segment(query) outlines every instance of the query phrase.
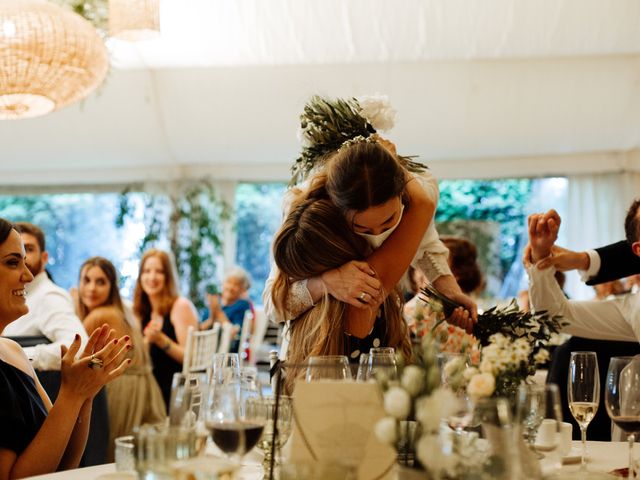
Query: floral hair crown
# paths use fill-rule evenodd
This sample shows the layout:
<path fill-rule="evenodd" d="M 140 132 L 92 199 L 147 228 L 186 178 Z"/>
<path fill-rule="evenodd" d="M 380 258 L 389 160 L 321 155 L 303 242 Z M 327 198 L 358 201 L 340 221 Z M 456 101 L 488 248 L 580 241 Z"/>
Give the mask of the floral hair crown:
<path fill-rule="evenodd" d="M 340 149 L 363 141 L 374 142 L 378 139 L 377 131 L 387 131 L 394 127 L 396 111 L 391 106 L 386 95 L 380 95 L 346 99 L 337 99 L 333 100 L 315 95 L 305 104 L 303 112 L 300 116 L 300 126 L 298 130 L 298 136 L 303 149 L 291 169 L 292 173 L 290 185 L 295 185 L 305 180 L 311 172 L 323 164 L 329 156 Z M 412 161 L 410 157 L 399 157 L 404 167 L 413 172 L 420 172 L 426 169 L 425 165 Z"/>

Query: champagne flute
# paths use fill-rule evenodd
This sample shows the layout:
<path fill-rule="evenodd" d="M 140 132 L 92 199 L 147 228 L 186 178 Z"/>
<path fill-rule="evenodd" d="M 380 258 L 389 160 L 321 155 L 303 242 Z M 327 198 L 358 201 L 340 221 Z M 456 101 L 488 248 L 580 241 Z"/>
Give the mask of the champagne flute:
<path fill-rule="evenodd" d="M 325 356 L 311 356 L 308 360 L 308 365 L 305 378 L 306 382 L 310 382 L 323 379 L 340 380 L 347 380 L 352 378 L 350 369 L 347 357 L 343 355 L 329 355 Z"/>
<path fill-rule="evenodd" d="M 571 352 L 568 379 L 568 397 L 569 407 L 574 418 L 580 426 L 582 447 L 581 464 L 580 468 L 582 472 L 586 472 L 586 431 L 589 424 L 597 412 L 600 398 L 600 381 L 597 357 L 595 352 Z"/>
<path fill-rule="evenodd" d="M 629 461 L 628 478 L 635 478 L 633 455 L 633 449 L 636 432 L 640 431 L 640 357 L 613 357 L 610 361 L 606 379 L 605 402 L 607 412 L 612 421 L 627 434 L 629 445 Z"/>

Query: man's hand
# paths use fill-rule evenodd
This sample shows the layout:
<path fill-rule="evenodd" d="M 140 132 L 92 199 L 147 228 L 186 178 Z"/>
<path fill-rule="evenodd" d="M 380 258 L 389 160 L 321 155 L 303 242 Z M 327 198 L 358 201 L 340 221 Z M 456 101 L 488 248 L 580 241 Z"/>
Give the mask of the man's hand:
<path fill-rule="evenodd" d="M 384 299 L 381 282 L 375 276 L 375 271 L 365 262 L 353 260 L 347 263 L 338 268 L 330 270 L 322 274 L 320 278 L 331 296 L 340 301 L 358 308 L 369 307 L 380 304 Z"/>
<path fill-rule="evenodd" d="M 464 308 L 460 307 L 455 309 L 452 315 L 447 321 L 467 331 L 467 333 L 471 333 L 477 320 L 477 306 L 472 299 L 462 292 L 453 275 L 444 275 L 439 277 L 434 281 L 434 285 L 437 290 L 448 298 L 462 305 Z"/>
<path fill-rule="evenodd" d="M 551 250 L 551 255 L 541 260 L 538 264 L 538 268 L 545 269 L 552 267 L 559 271 L 582 270 L 588 270 L 590 263 L 590 256 L 585 252 L 579 252 L 573 251 L 554 245 Z"/>
<path fill-rule="evenodd" d="M 547 257 L 551 254 L 551 250 L 557 238 L 561 220 L 558 214 L 555 210 L 550 210 L 544 214 L 531 214 L 528 218 L 529 243 L 531 250 L 531 261 L 535 264 L 540 260 Z"/>

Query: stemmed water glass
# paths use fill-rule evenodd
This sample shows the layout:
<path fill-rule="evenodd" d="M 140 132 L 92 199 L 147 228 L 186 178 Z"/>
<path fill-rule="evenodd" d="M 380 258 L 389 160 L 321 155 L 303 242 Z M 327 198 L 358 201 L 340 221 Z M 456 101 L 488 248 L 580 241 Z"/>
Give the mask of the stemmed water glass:
<path fill-rule="evenodd" d="M 377 347 L 375 348 L 371 348 L 369 352 L 367 379 L 375 379 L 379 376 L 383 377 L 387 380 L 397 380 L 397 365 L 394 347 Z"/>
<path fill-rule="evenodd" d="M 613 357 L 610 361 L 606 379 L 605 402 L 607 412 L 613 422 L 627 434 L 629 445 L 629 463 L 628 478 L 635 478 L 633 455 L 633 449 L 636 432 L 640 431 L 640 356 L 636 357 Z"/>
<path fill-rule="evenodd" d="M 329 355 L 325 356 L 311 356 L 308 360 L 305 378 L 306 382 L 310 382 L 318 380 L 344 380 L 351 379 L 351 373 L 347 357 L 343 355 Z"/>
<path fill-rule="evenodd" d="M 262 415 L 265 426 L 260 440 L 257 446 L 264 454 L 262 465 L 265 479 L 271 478 L 271 473 L 270 468 L 272 460 L 277 463 L 277 458 L 272 458 L 272 451 L 278 452 L 287 441 L 291 433 L 292 426 L 293 406 L 293 399 L 289 396 L 282 395 L 277 397 L 278 399 L 277 424 L 275 421 L 276 415 L 276 397 L 270 396 L 263 397 L 262 399 L 254 398 L 248 399 L 245 406 L 246 410 L 255 409 L 257 415 Z M 274 434 L 274 427 L 277 426 L 277 430 Z M 275 446 L 274 443 L 274 436 L 275 434 Z"/>
<path fill-rule="evenodd" d="M 569 407 L 573 416 L 580 427 L 581 433 L 582 450 L 581 461 L 581 472 L 586 471 L 586 431 L 589 424 L 595 415 L 597 411 L 600 399 L 600 381 L 597 357 L 595 352 L 572 352 L 570 359 L 568 379 L 568 397 Z"/>
<path fill-rule="evenodd" d="M 559 469 L 561 465 L 560 453 L 562 416 L 561 411 L 559 389 L 556 384 L 537 385 L 521 385 L 518 391 L 516 409 L 516 420 L 530 449 L 536 453 L 545 474 L 549 474 Z M 538 451 L 546 451 L 545 455 L 541 455 Z"/>

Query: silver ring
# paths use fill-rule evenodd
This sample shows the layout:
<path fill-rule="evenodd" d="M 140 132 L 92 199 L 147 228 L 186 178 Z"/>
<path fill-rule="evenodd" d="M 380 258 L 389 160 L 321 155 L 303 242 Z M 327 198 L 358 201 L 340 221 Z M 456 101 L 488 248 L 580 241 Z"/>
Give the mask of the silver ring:
<path fill-rule="evenodd" d="M 104 364 L 104 361 L 100 358 L 96 357 L 95 355 L 91 355 L 88 367 L 92 369 L 99 369 L 103 368 Z"/>
<path fill-rule="evenodd" d="M 360 301 L 365 302 L 366 302 L 366 298 L 367 294 L 366 292 L 362 292 L 359 297 L 358 297 Z"/>

